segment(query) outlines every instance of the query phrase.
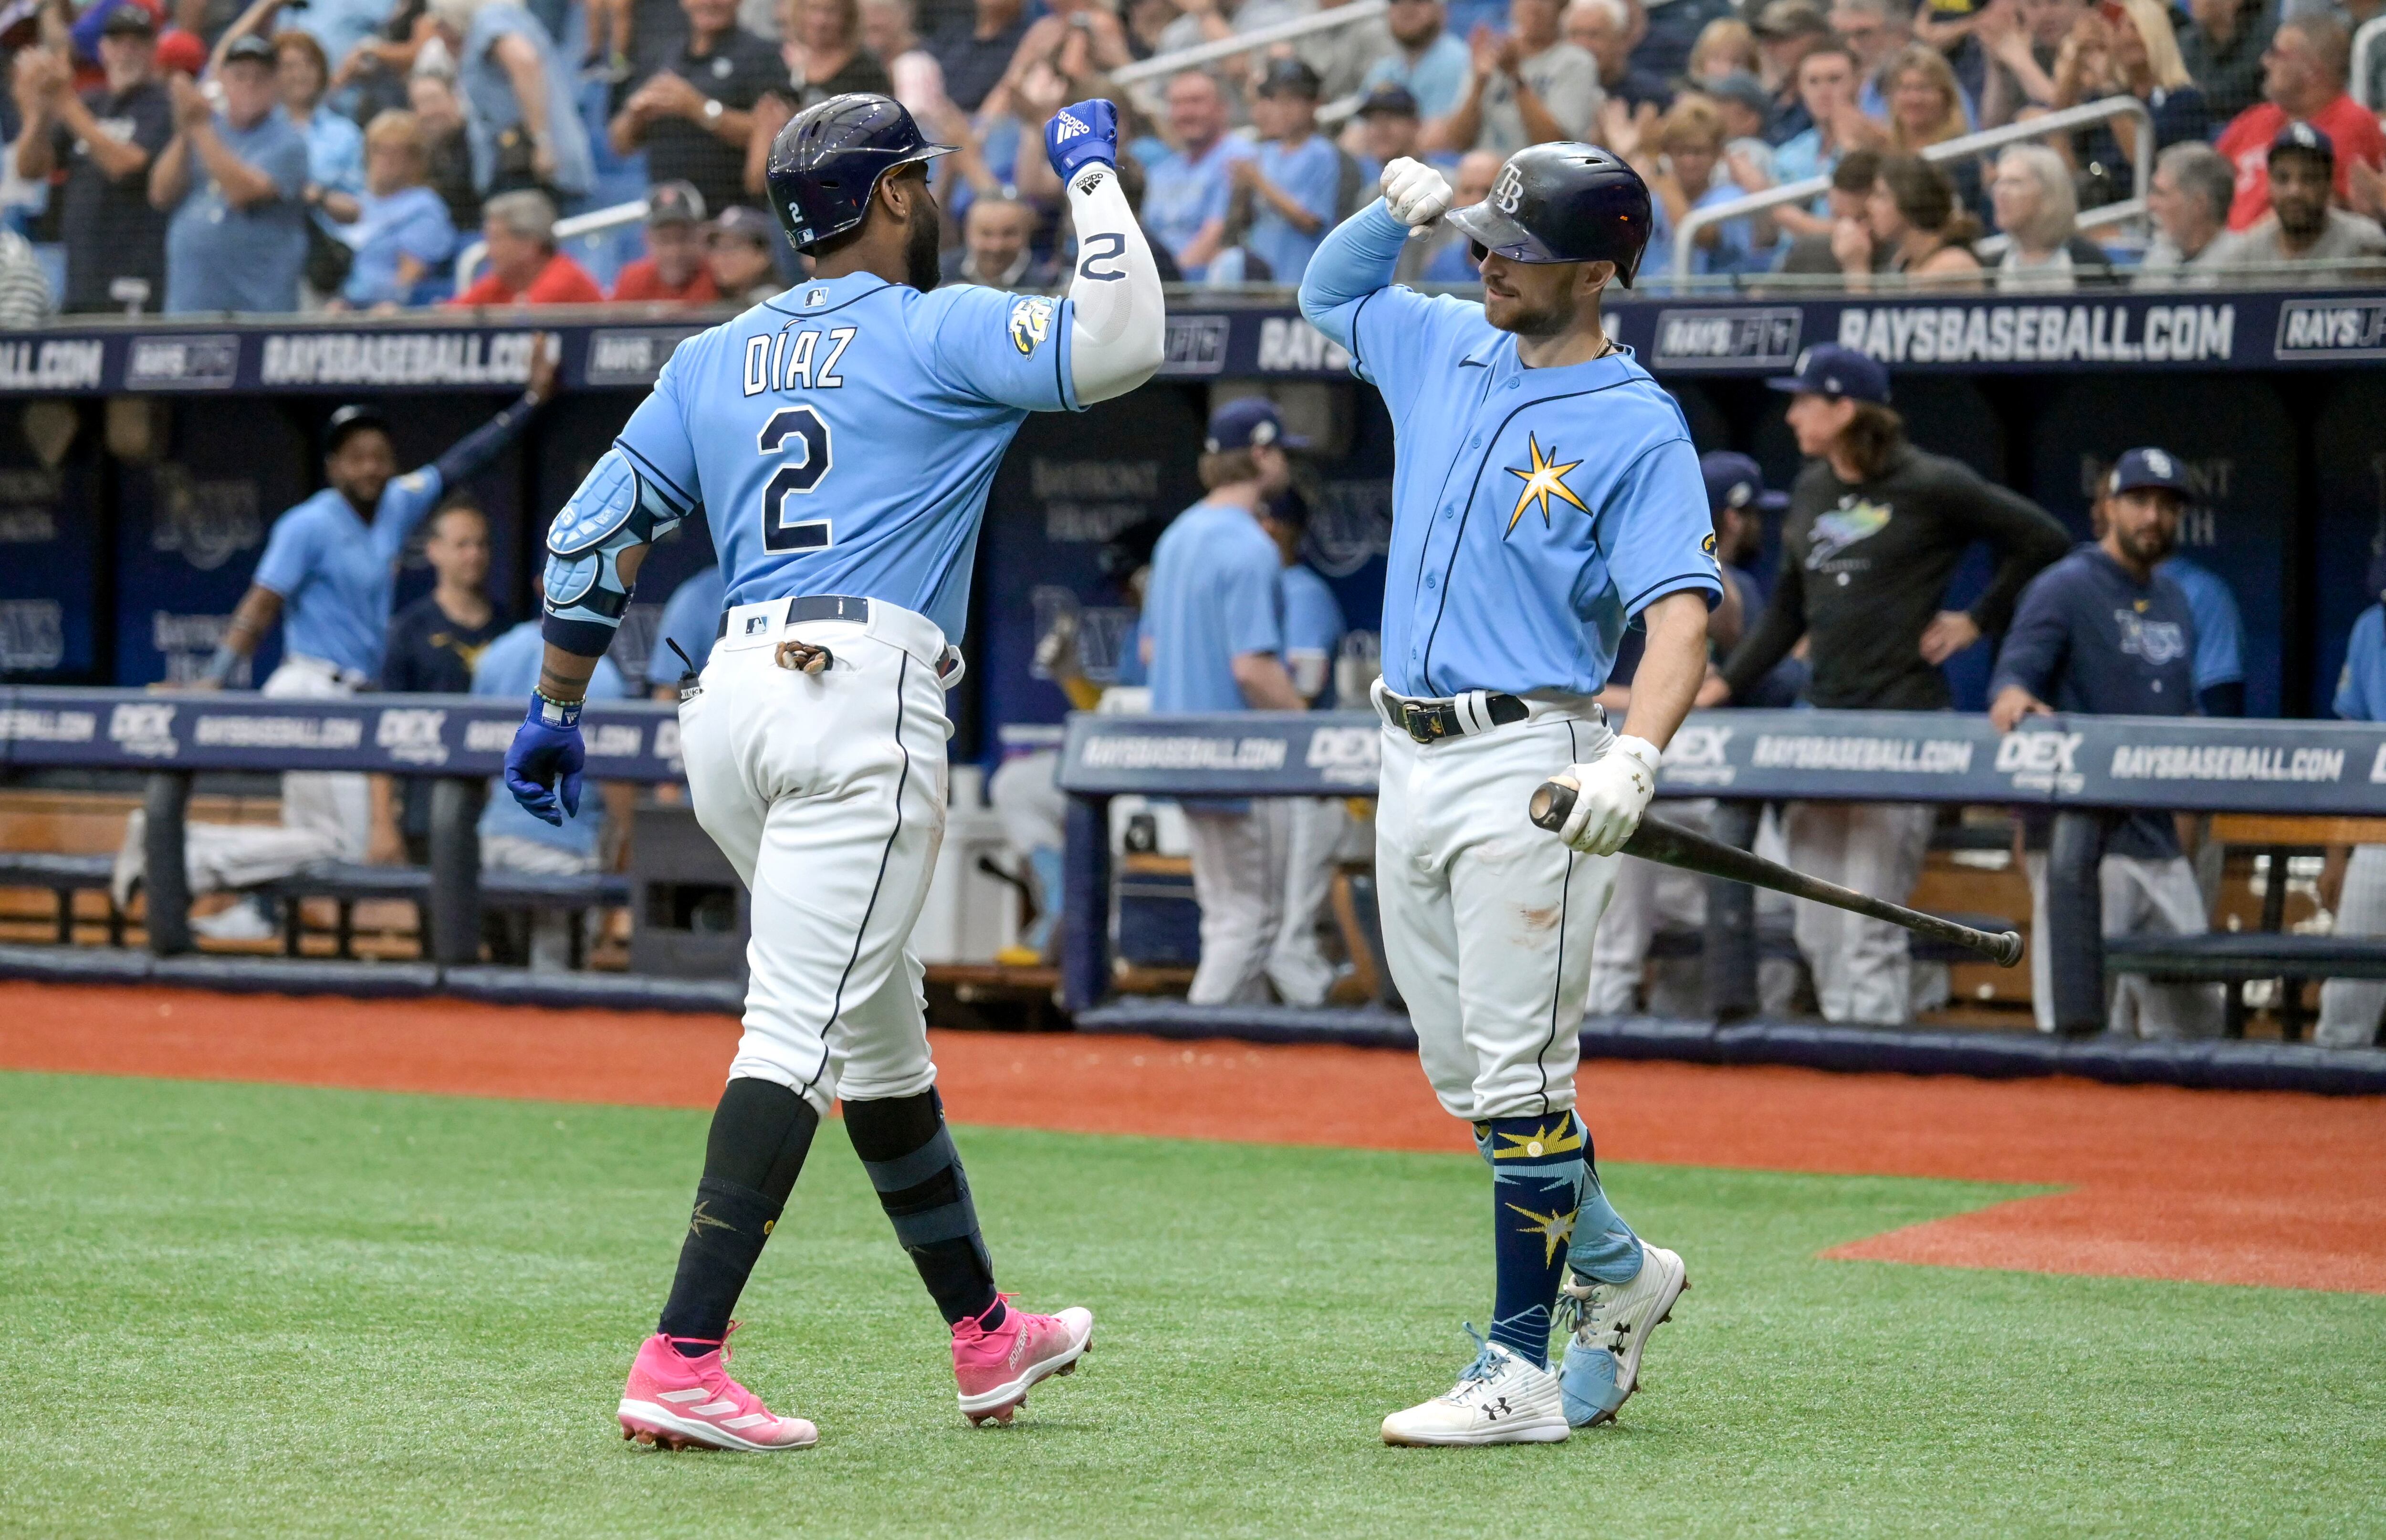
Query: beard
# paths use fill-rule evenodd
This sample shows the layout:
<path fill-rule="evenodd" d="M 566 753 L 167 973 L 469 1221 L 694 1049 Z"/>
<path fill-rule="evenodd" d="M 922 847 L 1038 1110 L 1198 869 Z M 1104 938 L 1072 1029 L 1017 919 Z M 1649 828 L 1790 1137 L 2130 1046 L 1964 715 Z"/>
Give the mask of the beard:
<path fill-rule="evenodd" d="M 932 200 L 923 195 L 912 202 L 905 252 L 907 283 L 920 292 L 926 293 L 936 287 L 941 278 L 940 254 L 941 241 L 940 217 Z"/>
<path fill-rule="evenodd" d="M 2149 568 L 2157 566 L 2172 555 L 2176 546 L 2176 536 L 2156 526 L 2141 531 L 2133 536 L 2124 535 L 2120 543 L 2137 561 Z"/>

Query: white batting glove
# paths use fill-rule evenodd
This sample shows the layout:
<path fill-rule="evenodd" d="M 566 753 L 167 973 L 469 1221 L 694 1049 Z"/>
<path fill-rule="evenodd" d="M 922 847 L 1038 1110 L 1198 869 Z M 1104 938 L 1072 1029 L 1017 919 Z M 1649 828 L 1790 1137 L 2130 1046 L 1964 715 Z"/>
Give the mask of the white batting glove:
<path fill-rule="evenodd" d="M 1661 753 L 1651 743 L 1635 736 L 1617 736 L 1599 759 L 1571 766 L 1554 780 L 1577 788 L 1575 804 L 1558 836 L 1573 849 L 1597 856 L 1614 856 L 1633 833 L 1653 797 Z"/>
<path fill-rule="evenodd" d="M 1412 236 L 1424 234 L 1450 208 L 1453 199 L 1451 186 L 1439 170 L 1411 157 L 1399 157 L 1387 164 L 1381 175 L 1381 189 L 1388 211 L 1399 221 L 1412 227 Z"/>

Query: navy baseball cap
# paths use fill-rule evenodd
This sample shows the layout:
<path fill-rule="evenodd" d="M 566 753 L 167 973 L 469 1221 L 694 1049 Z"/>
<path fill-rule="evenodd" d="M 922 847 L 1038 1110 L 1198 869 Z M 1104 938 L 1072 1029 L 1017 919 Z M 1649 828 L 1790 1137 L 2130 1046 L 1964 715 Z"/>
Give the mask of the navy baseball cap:
<path fill-rule="evenodd" d="M 1754 510 L 1766 513 L 1778 512 L 1789 505 L 1788 494 L 1765 489 L 1760 466 L 1751 457 L 1734 451 L 1714 451 L 1702 456 L 1700 460 L 1711 509 Z"/>
<path fill-rule="evenodd" d="M 2289 123 L 2280 129 L 2270 144 L 2266 159 L 2292 150 L 2308 153 L 2333 164 L 2336 159 L 2335 146 L 2330 134 L 2308 122 L 2297 121 Z"/>
<path fill-rule="evenodd" d="M 1270 445 L 1287 450 L 1307 448 L 1307 439 L 1286 433 L 1275 403 L 1263 395 L 1253 395 L 1236 398 L 1212 413 L 1204 447 L 1209 454 Z"/>
<path fill-rule="evenodd" d="M 1744 70 L 1735 70 L 1720 78 L 1708 80 L 1703 83 L 1707 94 L 1718 99 L 1734 101 L 1761 115 L 1769 114 L 1774 105 L 1773 97 L 1755 76 Z"/>
<path fill-rule="evenodd" d="M 1304 61 L 1295 56 L 1271 60 L 1257 88 L 1261 96 L 1290 94 L 1315 100 L 1322 94 L 1322 81 L 1317 71 Z"/>
<path fill-rule="evenodd" d="M 2146 489 L 2160 489 L 2173 492 L 2184 497 L 2192 497 L 2192 488 L 2179 461 L 2163 448 L 2148 446 L 2129 449 L 2121 455 L 2107 478 L 2105 490 L 2108 495 Z"/>
<path fill-rule="evenodd" d="M 1417 100 L 1408 89 L 1395 82 L 1387 81 L 1378 84 L 1369 91 L 1355 108 L 1355 116 L 1363 118 L 1378 115 L 1418 118 L 1421 111 Z"/>
<path fill-rule="evenodd" d="M 1821 344 L 1805 350 L 1799 357 L 1794 376 L 1771 378 L 1765 383 L 1775 391 L 1810 393 L 1880 405 L 1890 401 L 1890 377 L 1885 366 L 1865 355 L 1836 344 Z"/>
<path fill-rule="evenodd" d="M 322 432 L 322 454 L 327 457 L 335 454 L 349 437 L 359 432 L 370 430 L 394 438 L 390 419 L 378 407 L 368 404 L 358 403 L 342 406 L 330 416 Z"/>

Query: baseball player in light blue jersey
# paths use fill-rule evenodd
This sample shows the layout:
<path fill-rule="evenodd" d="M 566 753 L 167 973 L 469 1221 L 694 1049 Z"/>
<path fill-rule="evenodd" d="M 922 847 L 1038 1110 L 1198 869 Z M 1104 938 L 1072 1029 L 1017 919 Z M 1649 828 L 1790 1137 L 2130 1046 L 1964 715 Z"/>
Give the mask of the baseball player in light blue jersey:
<path fill-rule="evenodd" d="M 691 670 L 700 671 L 708 660 L 718 632 L 725 596 L 725 583 L 720 564 L 712 564 L 684 579 L 666 601 L 647 661 L 646 681 L 655 699 L 676 700 L 682 675 Z"/>
<path fill-rule="evenodd" d="M 2225 580 L 2186 557 L 2175 557 L 2160 565 L 2159 573 L 2176 582 L 2186 595 L 2195 628 L 2196 648 L 2193 663 L 2193 684 L 2201 711 L 2209 718 L 2243 716 L 2245 674 L 2242 660 L 2242 619 L 2237 603 Z"/>
<path fill-rule="evenodd" d="M 1652 797 L 1660 757 L 1706 674 L 1706 616 L 1722 593 L 1701 468 L 1680 409 L 1603 331 L 1600 298 L 1611 280 L 1630 284 L 1651 227 L 1649 194 L 1639 176 L 1603 149 L 1556 142 L 1511 156 L 1485 201 L 1448 215 L 1472 243 L 1486 287 L 1481 305 L 1387 286 L 1406 240 L 1443 217 L 1452 194 L 1439 172 L 1405 158 L 1385 168 L 1383 198 L 1334 231 L 1308 268 L 1300 307 L 1384 394 L 1398 442 L 1377 709 L 1386 720 L 1377 818 L 1377 881 L 1388 958 L 1410 1009 L 1427 1078 L 1446 1110 L 1471 1122 L 1492 1177 L 1497 1293 L 1488 1339 L 1450 1392 L 1384 1420 L 1388 1443 L 1442 1445 L 1563 1441 L 1571 1427 L 1610 1421 L 1635 1385 L 1645 1341 L 1688 1283 L 1681 1258 L 1638 1238 L 1604 1199 L 1574 1083 L 1596 927 L 1626 840 Z M 1620 736 L 1596 704 L 1626 623 L 1639 615 L 1649 637 Z M 1578 788 L 1574 814 L 1554 840 L 1528 822 L 1530 795 L 1552 776 Z M 1558 1374 L 1547 1364 L 1560 1284 L 1577 1321 Z"/>
<path fill-rule="evenodd" d="M 1336 860 L 1350 819 L 1345 800 L 1338 796 L 1287 799 L 1287 842 L 1282 922 L 1268 959 L 1267 975 L 1279 996 L 1290 1005 L 1322 1005 L 1337 975 L 1317 944 L 1318 919 L 1330 895 Z M 1335 707 L 1334 663 L 1347 628 L 1340 604 L 1324 577 L 1299 558 L 1305 530 L 1288 498 L 1279 507 L 1272 504 L 1266 524 L 1285 563 L 1280 576 L 1285 665 L 1296 691 L 1312 710 Z"/>
<path fill-rule="evenodd" d="M 2332 705 L 2337 716 L 2347 720 L 2386 721 L 2386 555 L 2374 559 L 2368 577 L 2368 592 L 2377 600 L 2355 619 Z M 2314 1041 L 2324 1046 L 2362 1046 L 2379 1041 L 2381 1013 L 2386 1013 L 2386 982 L 2333 978 L 2323 983 Z M 2386 935 L 2386 845 L 2365 845 L 2353 847 L 2334 908 L 2336 934 L 2365 936 Z"/>
<path fill-rule="evenodd" d="M 753 894 L 745 1030 L 715 1119 L 677 1273 L 657 1331 L 639 1348 L 618 1412 L 624 1436 L 651 1444 L 775 1451 L 815 1442 L 810 1421 L 773 1414 L 726 1371 L 729 1315 L 792 1188 L 819 1121 L 841 1096 L 847 1133 L 950 1332 L 961 1412 L 1008 1421 L 1032 1384 L 1074 1368 L 1093 1330 L 1088 1310 L 1033 1315 L 998 1296 L 965 1177 L 937 1099 L 910 934 L 925 895 L 946 818 L 945 690 L 957 680 L 974 544 L 998 462 L 1027 412 L 1071 410 L 1130 392 L 1158 369 L 1163 334 L 1162 294 L 1152 258 L 1117 182 L 1115 113 L 1106 101 L 1080 103 L 1052 117 L 1046 150 L 1069 195 L 1080 257 L 1068 295 L 1058 300 L 973 286 L 936 291 L 938 213 L 923 165 L 941 154 L 891 98 L 848 94 L 809 106 L 775 136 L 768 161 L 771 198 L 793 244 L 814 257 L 815 277 L 684 343 L 549 531 L 543 674 L 507 760 L 508 785 L 526 808 L 551 820 L 577 806 L 584 767 L 580 703 L 651 542 L 703 505 L 722 564 L 727 602 L 714 650 L 680 715 L 693 808 Z"/>

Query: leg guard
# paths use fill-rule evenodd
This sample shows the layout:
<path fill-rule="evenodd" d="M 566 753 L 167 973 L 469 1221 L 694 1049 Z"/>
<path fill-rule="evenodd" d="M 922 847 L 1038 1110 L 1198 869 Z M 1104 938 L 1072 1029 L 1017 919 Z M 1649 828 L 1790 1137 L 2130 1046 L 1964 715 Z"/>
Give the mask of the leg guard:
<path fill-rule="evenodd" d="M 846 1103 L 845 1114 L 848 1133 L 903 1248 L 910 1254 L 948 1323 L 981 1317 L 998 1303 L 989 1256 L 983 1240 L 966 1177 L 941 1111 L 940 1100 L 933 1090 L 916 1096 Z"/>

